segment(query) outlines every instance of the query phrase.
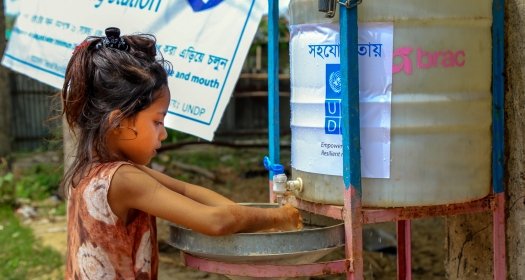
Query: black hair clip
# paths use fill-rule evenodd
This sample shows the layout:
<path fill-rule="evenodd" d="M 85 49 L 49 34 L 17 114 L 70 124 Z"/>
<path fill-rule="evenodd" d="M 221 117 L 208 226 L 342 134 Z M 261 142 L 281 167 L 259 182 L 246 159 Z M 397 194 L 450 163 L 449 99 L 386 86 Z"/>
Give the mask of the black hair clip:
<path fill-rule="evenodd" d="M 105 31 L 106 37 L 102 39 L 99 43 L 96 44 L 96 49 L 99 49 L 104 46 L 105 47 L 114 48 L 119 50 L 126 51 L 129 49 L 129 45 L 125 42 L 123 38 L 120 37 L 120 29 L 115 27 L 110 27 L 105 29 Z"/>

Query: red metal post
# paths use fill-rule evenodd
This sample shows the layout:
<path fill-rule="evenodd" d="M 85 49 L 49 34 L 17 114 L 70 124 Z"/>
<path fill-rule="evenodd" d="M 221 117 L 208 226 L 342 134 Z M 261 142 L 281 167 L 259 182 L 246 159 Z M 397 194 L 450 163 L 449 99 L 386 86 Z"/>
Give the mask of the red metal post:
<path fill-rule="evenodd" d="M 364 279 L 363 259 L 362 226 L 361 199 L 355 188 L 352 186 L 344 190 L 344 208 L 343 213 L 346 237 L 345 248 L 346 258 L 350 260 L 353 268 L 353 273 L 350 271 L 347 272 L 347 280 L 360 280 Z"/>
<path fill-rule="evenodd" d="M 274 192 L 273 191 L 273 181 L 271 180 L 269 180 L 269 202 L 271 203 L 275 203 L 276 199 L 276 196 Z"/>
<path fill-rule="evenodd" d="M 495 280 L 506 280 L 506 245 L 505 222 L 505 192 L 500 192 L 495 195 L 495 207 L 493 211 L 493 255 L 494 277 Z"/>
<path fill-rule="evenodd" d="M 411 220 L 401 220 L 396 223 L 397 231 L 397 280 L 412 280 L 411 263 Z"/>
<path fill-rule="evenodd" d="M 369 224 L 394 221 L 403 220 L 411 220 L 419 218 L 425 218 L 439 216 L 447 216 L 492 211 L 494 200 L 494 196 L 488 196 L 479 200 L 468 202 L 444 205 L 422 206 L 401 207 L 393 208 L 363 208 L 363 220 L 364 224 Z"/>
<path fill-rule="evenodd" d="M 343 207 L 341 206 L 325 204 L 311 202 L 299 199 L 300 198 L 296 198 L 291 202 L 294 206 L 302 210 L 316 214 L 325 216 L 340 220 L 343 220 Z"/>
<path fill-rule="evenodd" d="M 312 276 L 321 276 L 325 275 L 347 273 L 352 271 L 351 264 L 346 261 L 342 260 L 321 263 L 301 264 L 280 265 L 266 264 L 232 263 L 211 260 L 193 256 L 182 252 L 182 258 L 185 266 L 193 268 L 197 270 L 220 274 L 224 275 L 259 278 L 272 278 L 289 277 Z"/>

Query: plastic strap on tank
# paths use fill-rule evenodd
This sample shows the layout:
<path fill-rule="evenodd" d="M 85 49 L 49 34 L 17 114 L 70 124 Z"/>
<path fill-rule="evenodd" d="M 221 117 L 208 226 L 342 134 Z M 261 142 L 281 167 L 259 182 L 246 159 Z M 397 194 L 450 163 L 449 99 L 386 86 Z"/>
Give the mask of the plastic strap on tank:
<path fill-rule="evenodd" d="M 353 8 L 362 3 L 362 0 L 347 0 L 343 2 L 341 1 L 339 1 L 339 5 L 340 4 L 344 6 L 349 9 Z"/>

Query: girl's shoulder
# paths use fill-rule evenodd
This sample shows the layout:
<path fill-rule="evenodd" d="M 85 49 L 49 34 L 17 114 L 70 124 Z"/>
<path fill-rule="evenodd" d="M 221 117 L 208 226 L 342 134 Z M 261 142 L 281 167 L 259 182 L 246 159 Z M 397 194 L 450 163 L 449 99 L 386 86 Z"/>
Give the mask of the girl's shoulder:
<path fill-rule="evenodd" d="M 135 197 L 141 197 L 156 191 L 156 187 L 160 186 L 159 182 L 149 174 L 142 170 L 141 167 L 129 162 L 121 162 L 110 166 L 107 170 L 111 170 L 111 188 L 113 192 L 122 195 L 131 200 Z"/>
<path fill-rule="evenodd" d="M 113 161 L 115 162 L 100 163 L 93 167 L 96 168 L 97 168 L 101 171 L 106 171 L 104 170 L 113 171 L 110 173 L 115 173 L 120 167 L 125 166 L 132 166 L 132 163 L 125 161 Z"/>
<path fill-rule="evenodd" d="M 113 210 L 119 218 L 126 220 L 127 214 L 129 209 L 137 209 L 147 213 L 148 208 L 146 204 L 150 205 L 152 201 L 144 199 L 153 197 L 157 189 L 156 187 L 160 183 L 133 164 L 122 164 L 117 166 L 111 180 L 108 195 L 108 200 Z"/>
<path fill-rule="evenodd" d="M 110 178 L 113 177 L 116 172 L 119 168 L 123 166 L 132 165 L 131 163 L 124 161 L 116 161 L 114 162 L 96 163 L 92 165 L 88 173 L 87 177 L 91 179 L 99 177 L 105 177 L 109 176 Z"/>
<path fill-rule="evenodd" d="M 136 177 L 145 176 L 146 174 L 136 166 L 132 163 L 128 162 L 114 162 L 107 166 L 108 170 L 112 170 L 114 175 L 112 176 L 115 177 L 124 177 L 124 179 L 136 179 Z"/>
<path fill-rule="evenodd" d="M 108 184 L 113 181 L 114 176 L 121 167 L 126 166 L 131 166 L 131 163 L 123 161 L 116 161 L 118 162 L 97 163 L 93 164 L 89 169 L 86 176 L 82 178 L 78 185 L 79 189 L 83 189 L 86 185 L 87 186 L 103 181 L 108 182 Z"/>

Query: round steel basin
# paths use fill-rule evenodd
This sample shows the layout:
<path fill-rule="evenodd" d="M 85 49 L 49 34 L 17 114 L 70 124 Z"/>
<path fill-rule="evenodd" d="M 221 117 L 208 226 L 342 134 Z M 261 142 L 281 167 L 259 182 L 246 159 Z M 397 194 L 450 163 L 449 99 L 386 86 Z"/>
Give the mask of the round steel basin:
<path fill-rule="evenodd" d="M 189 254 L 199 257 L 212 260 L 235 263 L 295 264 L 304 264 L 314 262 L 336 249 L 344 245 L 345 239 L 344 225 L 342 221 L 304 211 L 301 211 L 304 226 L 304 230 L 296 231 L 273 232 L 241 233 L 217 237 L 204 235 L 174 224 L 170 224 L 170 235 L 169 244 Z M 245 205 L 259 207 L 277 207 L 277 204 L 267 203 L 241 203 Z"/>

